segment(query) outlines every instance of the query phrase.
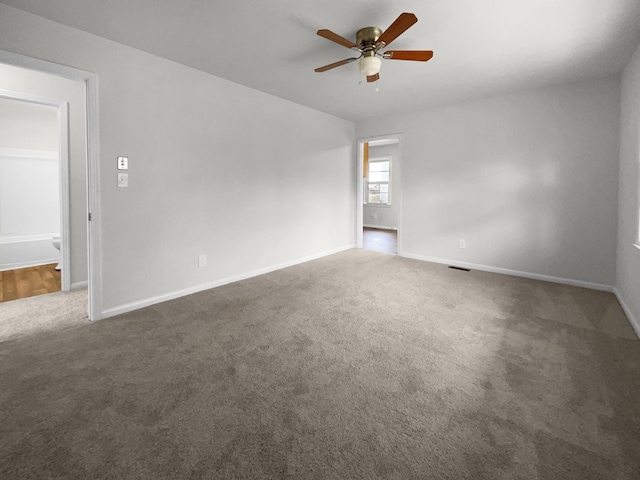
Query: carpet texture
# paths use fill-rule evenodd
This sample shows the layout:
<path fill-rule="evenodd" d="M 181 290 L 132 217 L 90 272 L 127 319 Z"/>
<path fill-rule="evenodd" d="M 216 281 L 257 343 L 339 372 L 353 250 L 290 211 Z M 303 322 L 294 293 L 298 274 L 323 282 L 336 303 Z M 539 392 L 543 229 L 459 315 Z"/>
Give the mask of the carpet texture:
<path fill-rule="evenodd" d="M 31 335 L 35 333 L 48 331 L 53 329 L 57 330 L 68 326 L 86 323 L 88 319 L 88 292 L 85 288 L 77 291 L 67 292 L 58 292 L 19 299 L 0 303 L 0 342 L 23 336 Z"/>
<path fill-rule="evenodd" d="M 439 265 L 361 250 L 352 250 L 95 323 L 85 323 L 7 337 L 0 345 L 0 479 L 188 479 L 241 478 L 366 479 L 640 479 L 640 343 L 613 294 L 482 272 L 461 272 Z"/>

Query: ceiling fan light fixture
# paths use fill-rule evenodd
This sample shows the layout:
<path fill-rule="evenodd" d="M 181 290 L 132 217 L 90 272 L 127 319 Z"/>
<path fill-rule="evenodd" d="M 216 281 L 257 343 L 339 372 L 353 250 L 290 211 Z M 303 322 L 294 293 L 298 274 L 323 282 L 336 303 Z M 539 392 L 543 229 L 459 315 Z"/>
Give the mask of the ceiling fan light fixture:
<path fill-rule="evenodd" d="M 360 59 L 359 65 L 360 71 L 363 76 L 370 76 L 378 74 L 380 70 L 381 64 L 381 60 L 376 56 L 365 56 Z"/>

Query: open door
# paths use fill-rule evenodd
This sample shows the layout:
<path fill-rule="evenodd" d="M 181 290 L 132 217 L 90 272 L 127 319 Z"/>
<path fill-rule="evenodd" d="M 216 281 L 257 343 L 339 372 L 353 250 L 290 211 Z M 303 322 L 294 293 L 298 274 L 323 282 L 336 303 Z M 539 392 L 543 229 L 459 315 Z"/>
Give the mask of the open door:
<path fill-rule="evenodd" d="M 37 71 L 42 73 L 73 80 L 84 83 L 85 99 L 84 107 L 86 114 L 86 196 L 87 208 L 86 229 L 87 234 L 88 300 L 88 316 L 90 320 L 96 320 L 102 318 L 102 296 L 100 246 L 100 214 L 99 189 L 98 132 L 98 78 L 96 74 L 70 67 L 5 51 L 0 49 L 0 63 Z M 70 254 L 65 251 L 67 260 Z M 63 107 L 60 111 L 66 112 Z M 72 281 L 71 288 L 75 287 Z M 66 259 L 63 252 L 62 258 Z"/>

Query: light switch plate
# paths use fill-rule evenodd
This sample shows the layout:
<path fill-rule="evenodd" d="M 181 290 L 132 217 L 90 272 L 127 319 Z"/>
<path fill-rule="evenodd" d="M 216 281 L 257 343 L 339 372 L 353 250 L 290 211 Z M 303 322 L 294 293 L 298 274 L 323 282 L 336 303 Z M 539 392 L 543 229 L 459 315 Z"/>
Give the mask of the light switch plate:
<path fill-rule="evenodd" d="M 118 156 L 117 159 L 117 166 L 118 170 L 127 170 L 128 168 L 128 157 L 122 156 Z"/>
<path fill-rule="evenodd" d="M 129 187 L 128 186 L 128 174 L 126 173 L 118 173 L 117 180 L 117 186 L 121 188 Z"/>

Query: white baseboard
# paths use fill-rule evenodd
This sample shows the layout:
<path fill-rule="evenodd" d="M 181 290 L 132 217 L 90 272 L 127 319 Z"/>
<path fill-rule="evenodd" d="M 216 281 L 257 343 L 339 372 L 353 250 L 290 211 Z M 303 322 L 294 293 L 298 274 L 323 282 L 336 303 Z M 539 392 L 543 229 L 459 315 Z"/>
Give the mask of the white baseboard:
<path fill-rule="evenodd" d="M 370 228 L 388 230 L 397 230 L 397 227 L 387 226 L 382 225 L 378 225 L 364 224 L 363 227 L 366 228 Z"/>
<path fill-rule="evenodd" d="M 0 271 L 4 271 L 25 268 L 31 267 L 51 264 L 60 262 L 58 258 L 54 258 L 52 259 L 46 259 L 34 261 L 14 263 L 10 264 L 0 265 Z"/>
<path fill-rule="evenodd" d="M 402 257 L 459 267 L 467 268 L 471 270 L 477 270 L 514 276 L 525 278 L 550 282 L 610 292 L 614 293 L 614 287 L 610 285 L 600 284 L 589 282 L 526 272 L 478 264 L 463 262 L 456 260 L 452 260 L 405 253 L 403 251 Z"/>
<path fill-rule="evenodd" d="M 71 286 L 71 291 L 84 289 L 88 288 L 88 281 L 83 281 L 81 282 L 72 283 Z"/>
<path fill-rule="evenodd" d="M 172 292 L 154 297 L 103 310 L 100 319 L 104 319 L 139 309 L 156 304 L 206 290 L 254 277 L 292 266 L 334 254 L 357 247 L 353 244 L 335 249 L 311 255 L 257 270 L 199 285 L 178 291 Z"/>
<path fill-rule="evenodd" d="M 637 334 L 638 338 L 640 338 L 640 323 L 631 311 L 628 306 L 624 300 L 620 291 L 615 287 L 613 291 L 617 298 L 619 302 L 631 325 Z"/>

